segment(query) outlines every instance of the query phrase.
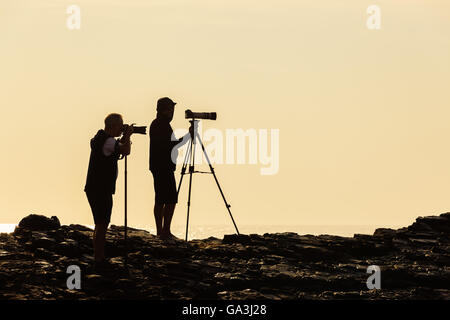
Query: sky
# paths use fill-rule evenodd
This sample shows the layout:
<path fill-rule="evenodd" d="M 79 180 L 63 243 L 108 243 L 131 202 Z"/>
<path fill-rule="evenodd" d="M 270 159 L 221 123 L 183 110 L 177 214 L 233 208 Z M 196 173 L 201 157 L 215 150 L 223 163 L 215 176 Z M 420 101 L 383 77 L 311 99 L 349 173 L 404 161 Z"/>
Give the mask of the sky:
<path fill-rule="evenodd" d="M 90 152 L 89 141 L 102 126 L 105 116 L 112 112 L 122 113 L 125 122 L 148 126 L 155 117 L 157 99 L 169 95 L 177 104 L 172 127 L 180 133 L 190 125 L 183 115 L 185 110 L 217 112 L 217 121 L 202 120 L 203 131 L 226 133 L 231 128 L 269 132 L 266 148 L 271 149 L 270 132 L 276 129 L 279 164 L 273 174 L 261 175 L 261 169 L 267 166 L 258 159 L 256 163 L 213 164 L 219 181 L 238 225 L 356 225 L 407 226 L 419 216 L 434 215 L 450 210 L 450 89 L 450 3 L 444 0 L 378 1 L 346 0 L 267 1 L 117 0 L 1 0 L 0 5 L 0 100 L 2 119 L 2 156 L 0 160 L 0 223 L 17 223 L 29 213 L 57 216 L 63 224 L 93 224 L 92 214 L 83 190 Z M 154 203 L 153 179 L 148 169 L 148 136 L 132 135 L 132 153 L 128 158 L 128 225 L 154 229 L 153 207 Z M 190 224 L 197 225 L 227 224 L 233 228 L 227 211 L 212 176 L 194 174 Z M 123 162 L 120 163 L 111 224 L 123 224 L 124 206 Z M 183 225 L 186 219 L 187 185 L 184 181 L 173 223 Z M 381 29 L 369 30 L 367 7 L 377 5 L 381 11 Z M 80 29 L 68 29 L 69 5 L 80 7 Z M 178 183 L 181 168 L 179 164 L 175 175 Z"/>

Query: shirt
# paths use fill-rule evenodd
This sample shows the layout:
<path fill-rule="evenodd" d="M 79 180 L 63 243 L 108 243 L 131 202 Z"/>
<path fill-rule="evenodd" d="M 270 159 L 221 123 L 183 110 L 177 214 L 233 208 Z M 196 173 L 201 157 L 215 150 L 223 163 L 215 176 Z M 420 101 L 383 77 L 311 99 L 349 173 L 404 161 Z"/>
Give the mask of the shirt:
<path fill-rule="evenodd" d="M 173 130 L 168 120 L 162 117 L 157 117 L 150 125 L 149 135 L 150 139 L 149 166 L 150 171 L 175 171 L 178 152 L 177 148 L 173 148 L 184 139 L 176 139 L 173 133 Z"/>
<path fill-rule="evenodd" d="M 119 146 L 119 142 L 110 136 L 103 130 L 99 130 L 95 136 L 90 142 L 91 150 L 87 177 L 84 191 L 88 192 L 107 193 L 114 194 L 117 176 L 118 172 L 117 167 L 117 162 L 120 155 Z M 113 149 L 111 153 L 108 152 L 112 145 Z"/>

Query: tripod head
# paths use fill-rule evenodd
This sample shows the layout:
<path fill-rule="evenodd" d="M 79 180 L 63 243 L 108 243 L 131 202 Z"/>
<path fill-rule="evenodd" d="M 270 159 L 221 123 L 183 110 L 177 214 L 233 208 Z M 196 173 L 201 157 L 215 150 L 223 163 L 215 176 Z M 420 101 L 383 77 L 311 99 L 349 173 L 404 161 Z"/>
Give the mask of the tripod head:
<path fill-rule="evenodd" d="M 195 137 L 193 136 L 197 134 L 198 124 L 200 120 L 191 119 L 193 120 L 189 120 L 190 124 L 189 132 L 191 136 L 191 139 L 193 139 L 193 141 Z"/>
<path fill-rule="evenodd" d="M 199 120 L 193 119 L 188 121 L 191 123 L 191 126 L 195 125 L 195 124 L 199 125 L 197 124 L 201 121 Z"/>

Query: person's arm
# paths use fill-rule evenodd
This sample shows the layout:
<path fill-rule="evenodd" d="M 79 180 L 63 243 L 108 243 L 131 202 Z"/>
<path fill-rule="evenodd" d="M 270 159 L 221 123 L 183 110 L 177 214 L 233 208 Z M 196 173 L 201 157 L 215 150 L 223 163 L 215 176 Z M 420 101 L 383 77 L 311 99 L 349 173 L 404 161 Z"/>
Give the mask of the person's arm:
<path fill-rule="evenodd" d="M 116 144 L 117 141 L 114 138 L 110 137 L 104 143 L 102 151 L 104 156 L 108 157 L 112 155 L 115 152 Z"/>
<path fill-rule="evenodd" d="M 189 132 L 182 137 L 182 138 L 174 140 L 172 140 L 172 143 L 171 148 L 177 146 L 177 148 L 179 148 L 181 147 L 189 141 L 192 135 L 195 139 L 196 130 L 197 128 L 193 129 L 195 128 L 191 125 L 189 129 Z"/>
<path fill-rule="evenodd" d="M 131 151 L 131 142 L 128 138 L 128 140 L 123 142 L 122 140 L 120 141 L 119 142 L 119 153 L 125 156 L 129 155 Z"/>
<path fill-rule="evenodd" d="M 119 153 L 125 156 L 129 155 L 131 151 L 131 144 L 130 137 L 133 131 L 133 127 L 132 126 L 128 126 L 122 137 L 119 142 Z"/>
<path fill-rule="evenodd" d="M 172 148 L 176 146 L 179 148 L 181 147 L 189 141 L 190 137 L 190 133 L 186 133 L 182 138 L 171 141 L 172 145 Z"/>

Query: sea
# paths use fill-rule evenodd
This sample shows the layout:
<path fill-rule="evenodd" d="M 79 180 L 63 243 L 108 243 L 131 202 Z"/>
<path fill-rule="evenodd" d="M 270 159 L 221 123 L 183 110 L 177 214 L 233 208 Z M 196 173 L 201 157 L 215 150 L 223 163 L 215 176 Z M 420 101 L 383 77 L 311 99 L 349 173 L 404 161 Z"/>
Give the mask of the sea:
<path fill-rule="evenodd" d="M 289 226 L 277 225 L 242 225 L 237 227 L 241 234 L 256 234 L 263 235 L 266 233 L 285 233 L 289 232 L 296 233 L 300 235 L 320 235 L 325 234 L 346 237 L 352 237 L 356 234 L 365 234 L 372 235 L 377 228 L 385 227 L 387 226 L 353 225 L 293 225 Z M 235 234 L 236 232 L 232 224 L 230 225 L 215 225 L 189 226 L 188 233 L 188 240 L 203 239 L 213 237 L 221 239 L 228 234 Z M 185 239 L 186 235 L 186 226 L 178 225 L 172 226 L 172 233 L 181 239 Z M 0 233 L 9 233 L 13 232 L 17 224 L 0 224 Z M 149 231 L 152 234 L 156 234 L 156 228 L 143 228 L 132 226 L 130 227 Z M 389 226 L 390 228 L 397 229 L 402 226 Z M 86 225 L 86 227 L 93 229 L 93 225 Z"/>

